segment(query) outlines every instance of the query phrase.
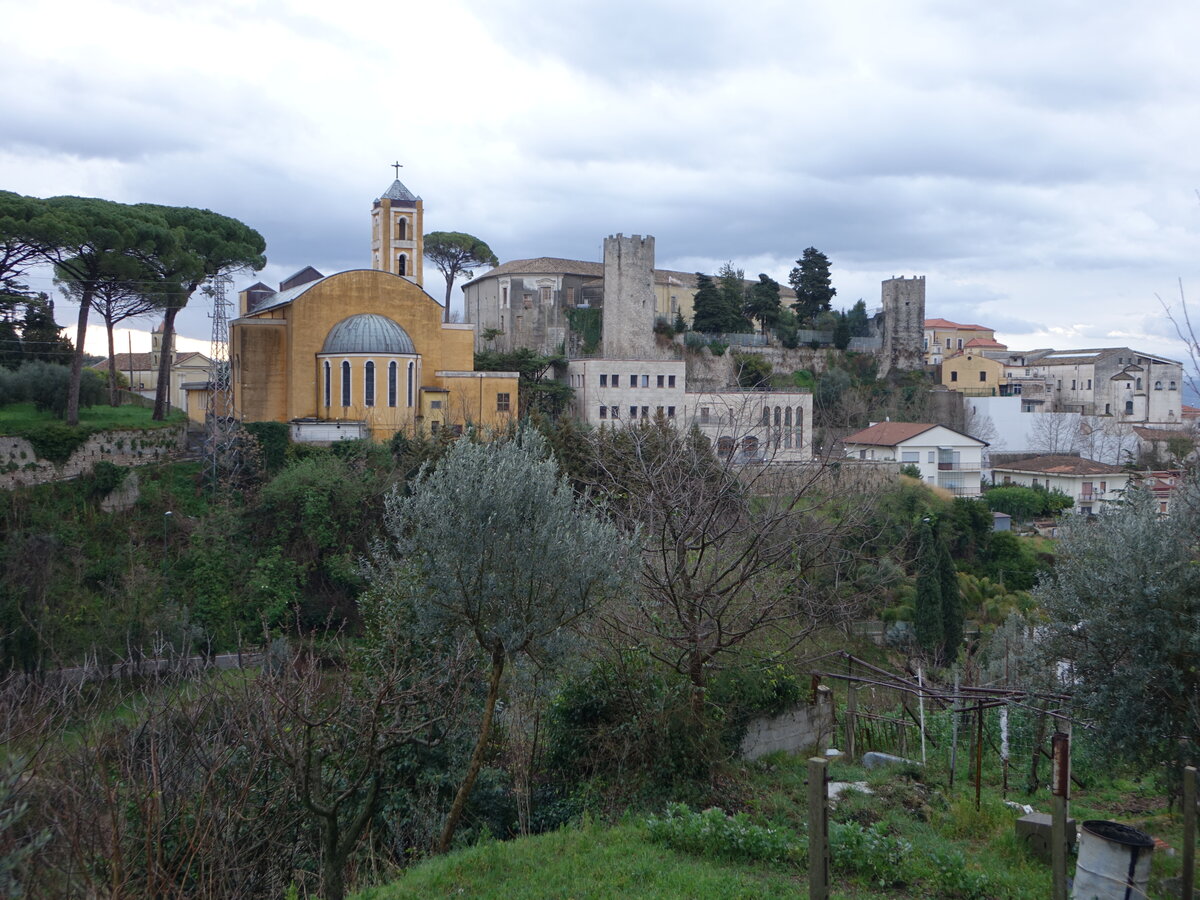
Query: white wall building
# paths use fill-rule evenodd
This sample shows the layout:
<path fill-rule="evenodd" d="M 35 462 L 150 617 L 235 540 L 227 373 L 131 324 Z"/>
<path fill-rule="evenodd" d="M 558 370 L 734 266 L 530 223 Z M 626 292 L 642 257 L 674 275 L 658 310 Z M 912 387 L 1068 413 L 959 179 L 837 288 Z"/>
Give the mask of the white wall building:
<path fill-rule="evenodd" d="M 1130 482 L 1131 474 L 1119 467 L 1079 457 L 1052 455 L 1042 455 L 993 467 L 993 480 L 1000 485 L 1010 484 L 1027 487 L 1040 487 L 1050 490 L 1058 490 L 1072 497 L 1075 502 L 1073 509 L 1078 514 L 1089 515 L 1099 513 L 1103 507 L 1117 501 Z"/>
<path fill-rule="evenodd" d="M 917 467 L 926 483 L 946 489 L 959 496 L 974 497 L 979 495 L 982 470 L 982 450 L 988 443 L 937 424 L 919 423 L 883 422 L 843 438 L 844 456 L 864 461 L 894 462 Z"/>

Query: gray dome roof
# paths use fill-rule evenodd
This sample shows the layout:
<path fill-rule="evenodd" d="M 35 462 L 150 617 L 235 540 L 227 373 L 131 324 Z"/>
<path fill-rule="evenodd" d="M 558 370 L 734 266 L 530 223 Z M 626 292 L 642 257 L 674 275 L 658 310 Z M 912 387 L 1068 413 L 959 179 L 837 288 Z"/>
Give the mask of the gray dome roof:
<path fill-rule="evenodd" d="M 374 314 L 360 314 L 342 320 L 331 329 L 322 348 L 322 353 L 369 353 L 392 354 L 416 354 L 415 348 L 410 337 L 402 327 L 388 318 Z"/>

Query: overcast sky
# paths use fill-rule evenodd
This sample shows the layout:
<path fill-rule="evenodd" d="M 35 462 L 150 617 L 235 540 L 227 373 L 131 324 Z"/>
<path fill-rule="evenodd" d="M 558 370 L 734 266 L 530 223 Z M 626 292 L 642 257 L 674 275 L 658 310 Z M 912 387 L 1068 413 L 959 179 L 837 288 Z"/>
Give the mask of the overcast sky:
<path fill-rule="evenodd" d="M 1013 348 L 1129 345 L 1180 358 L 1182 351 L 1156 297 L 1178 304 L 1179 280 L 1200 300 L 1200 67 L 1195 62 L 1200 3 L 1166 0 L 1148 6 L 1107 0 L 971 3 L 931 0 L 715 3 L 710 0 L 438 0 L 434 3 L 65 0 L 55 4 L 0 0 L 0 188 L 37 196 L 72 194 L 209 208 L 245 220 L 267 238 L 269 284 L 310 263 L 327 273 L 369 265 L 369 210 L 402 161 L 401 180 L 425 200 L 426 230 L 466 230 L 488 241 L 501 260 L 545 255 L 597 260 L 606 234 L 654 234 L 659 267 L 713 271 L 724 261 L 783 280 L 805 247 L 816 246 L 830 257 L 838 304 L 879 304 L 880 280 L 896 275 L 927 276 L 927 315 L 991 326 Z M 210 323 L 199 304 L 180 318 L 181 334 L 207 340 Z M 427 267 L 426 289 L 441 297 L 440 275 Z"/>

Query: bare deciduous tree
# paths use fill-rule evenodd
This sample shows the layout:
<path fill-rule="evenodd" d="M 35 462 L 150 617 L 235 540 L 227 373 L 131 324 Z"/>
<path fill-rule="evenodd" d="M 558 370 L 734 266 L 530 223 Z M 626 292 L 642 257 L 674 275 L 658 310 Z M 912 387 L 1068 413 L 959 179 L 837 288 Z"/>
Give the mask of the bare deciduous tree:
<path fill-rule="evenodd" d="M 593 438 L 595 489 L 618 524 L 630 534 L 640 534 L 639 595 L 607 614 L 615 628 L 644 644 L 652 655 L 690 680 L 694 714 L 702 712 L 709 676 L 733 650 L 755 636 L 773 633 L 778 651 L 794 647 L 820 625 L 846 618 L 859 600 L 847 576 L 859 561 L 860 532 L 868 505 L 851 485 L 839 482 L 832 467 L 819 463 L 737 465 L 716 459 L 708 442 L 696 431 L 682 435 L 669 425 L 659 424 L 600 430 Z"/>

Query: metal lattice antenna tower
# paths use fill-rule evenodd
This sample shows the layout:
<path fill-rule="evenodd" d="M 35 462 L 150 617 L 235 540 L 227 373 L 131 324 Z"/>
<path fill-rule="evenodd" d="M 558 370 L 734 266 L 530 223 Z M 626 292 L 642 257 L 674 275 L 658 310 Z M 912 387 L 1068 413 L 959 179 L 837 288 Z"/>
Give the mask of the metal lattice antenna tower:
<path fill-rule="evenodd" d="M 227 294 L 231 281 L 227 275 L 219 274 L 212 278 L 204 290 L 212 298 L 213 304 L 208 398 L 204 447 L 204 470 L 211 487 L 224 486 L 236 474 L 241 462 L 239 425 L 236 416 L 228 350 L 228 308 L 230 304 Z"/>

